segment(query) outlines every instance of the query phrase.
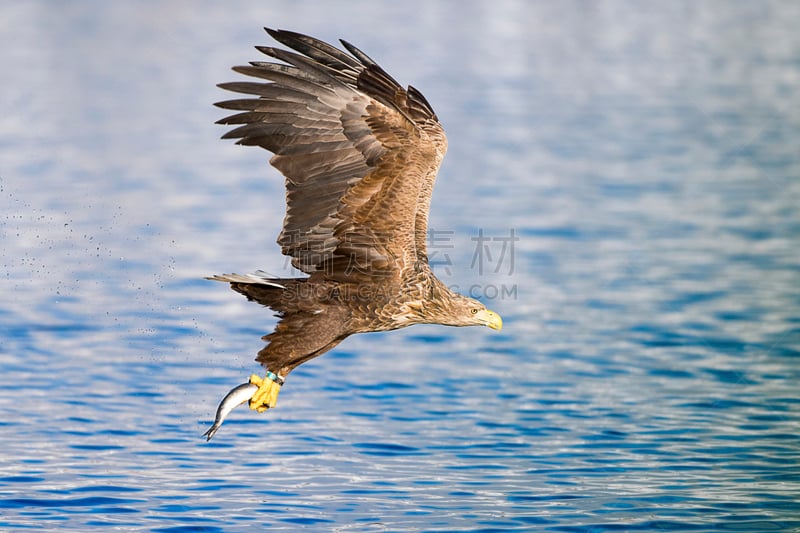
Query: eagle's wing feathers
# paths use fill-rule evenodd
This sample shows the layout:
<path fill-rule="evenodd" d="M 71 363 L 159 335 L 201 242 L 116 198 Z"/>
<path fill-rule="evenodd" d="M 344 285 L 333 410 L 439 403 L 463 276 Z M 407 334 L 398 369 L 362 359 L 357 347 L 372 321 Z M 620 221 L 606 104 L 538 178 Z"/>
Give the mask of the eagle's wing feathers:
<path fill-rule="evenodd" d="M 279 30 L 267 30 L 276 40 L 294 49 L 297 53 L 270 47 L 258 47 L 263 53 L 284 63 L 256 62 L 233 70 L 267 82 L 232 82 L 220 87 L 258 98 L 234 99 L 216 105 L 239 112 L 223 119 L 219 123 L 239 125 L 224 137 L 238 139 L 241 144 L 261 146 L 275 154 L 270 162 L 286 177 L 287 212 L 278 241 L 284 254 L 291 256 L 293 265 L 308 273 L 321 272 L 330 279 L 351 280 L 395 273 L 413 261 L 425 259 L 425 234 L 433 182 L 446 147 L 446 138 L 431 107 L 415 88 L 404 89 L 361 50 L 342 42 L 352 56 L 322 41 L 300 34 Z"/>

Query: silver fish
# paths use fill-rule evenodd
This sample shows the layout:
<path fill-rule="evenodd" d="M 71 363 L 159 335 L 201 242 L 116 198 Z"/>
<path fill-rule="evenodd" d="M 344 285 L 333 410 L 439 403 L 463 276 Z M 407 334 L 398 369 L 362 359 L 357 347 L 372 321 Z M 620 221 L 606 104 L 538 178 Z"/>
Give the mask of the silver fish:
<path fill-rule="evenodd" d="M 207 441 L 210 441 L 229 413 L 235 408 L 250 399 L 259 388 L 251 383 L 244 383 L 232 389 L 223 399 L 219 405 L 215 416 L 215 420 L 212 426 L 202 436 L 207 437 Z"/>

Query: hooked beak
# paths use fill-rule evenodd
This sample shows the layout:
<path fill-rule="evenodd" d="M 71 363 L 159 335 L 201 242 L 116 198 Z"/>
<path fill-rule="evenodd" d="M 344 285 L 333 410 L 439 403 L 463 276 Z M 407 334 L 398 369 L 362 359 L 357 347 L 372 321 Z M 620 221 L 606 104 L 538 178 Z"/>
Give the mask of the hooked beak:
<path fill-rule="evenodd" d="M 495 330 L 501 330 L 503 325 L 502 318 L 496 313 L 490 310 L 486 309 L 479 311 L 477 316 L 481 323 Z"/>

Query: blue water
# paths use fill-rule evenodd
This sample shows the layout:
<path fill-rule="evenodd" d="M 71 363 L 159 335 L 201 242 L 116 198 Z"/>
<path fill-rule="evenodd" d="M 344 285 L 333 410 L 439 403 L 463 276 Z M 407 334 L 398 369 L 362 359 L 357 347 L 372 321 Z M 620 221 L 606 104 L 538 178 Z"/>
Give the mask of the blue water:
<path fill-rule="evenodd" d="M 550 3 L 508 0 L 488 3 L 298 3 L 21 2 L 0 5 L 0 280 L 0 530 L 290 531 L 800 531 L 800 16 L 795 2 Z M 395 77 L 424 91 L 448 130 L 450 147 L 434 197 L 431 245 L 436 272 L 449 284 L 481 298 L 504 317 L 505 329 L 424 327 L 356 337 L 290 375 L 276 410 L 261 415 L 237 409 L 209 444 L 201 438 L 223 394 L 259 368 L 252 360 L 275 321 L 268 312 L 202 276 L 259 269 L 290 273 L 274 242 L 283 216 L 282 179 L 266 165 L 268 154 L 219 141 L 221 112 L 210 105 L 228 96 L 214 84 L 236 79 L 229 66 L 260 58 L 251 45 L 269 43 L 263 25 L 291 28 L 332 40 L 343 36 L 380 61 Z"/>

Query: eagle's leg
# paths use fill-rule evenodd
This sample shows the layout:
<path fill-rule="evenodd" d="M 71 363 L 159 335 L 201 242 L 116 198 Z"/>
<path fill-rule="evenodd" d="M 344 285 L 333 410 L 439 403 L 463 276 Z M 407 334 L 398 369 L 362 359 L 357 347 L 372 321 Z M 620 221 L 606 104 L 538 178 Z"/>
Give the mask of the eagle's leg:
<path fill-rule="evenodd" d="M 261 412 L 276 406 L 278 394 L 283 383 L 283 378 L 267 370 L 266 376 L 262 378 L 256 374 L 251 375 L 250 379 L 250 383 L 257 386 L 258 389 L 251 398 L 249 402 L 249 408 Z"/>

